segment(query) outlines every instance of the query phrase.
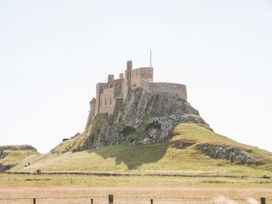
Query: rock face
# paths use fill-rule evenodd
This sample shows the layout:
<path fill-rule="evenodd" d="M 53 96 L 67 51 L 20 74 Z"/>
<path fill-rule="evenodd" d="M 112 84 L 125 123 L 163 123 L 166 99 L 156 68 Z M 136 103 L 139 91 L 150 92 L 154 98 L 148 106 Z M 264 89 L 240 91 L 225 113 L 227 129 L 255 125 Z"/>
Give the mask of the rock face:
<path fill-rule="evenodd" d="M 8 154 L 8 153 L 2 150 L 0 150 L 0 159 L 1 159 L 5 158 Z"/>
<path fill-rule="evenodd" d="M 77 151 L 103 146 L 110 145 L 126 144 L 130 145 L 141 144 L 149 144 L 168 140 L 171 134 L 172 129 L 179 123 L 194 123 L 209 127 L 209 125 L 200 117 L 199 112 L 195 109 L 186 101 L 176 95 L 167 92 L 158 94 L 154 94 L 148 93 L 139 88 L 130 92 L 125 102 L 118 100 L 113 114 L 100 114 L 96 115 L 91 124 L 86 129 L 83 134 L 85 141 L 82 146 L 77 148 Z"/>
<path fill-rule="evenodd" d="M 211 157 L 212 158 L 217 158 L 230 160 L 232 162 L 236 164 L 257 164 L 257 161 L 255 157 L 250 154 L 249 154 L 248 150 L 243 150 L 243 149 L 230 146 L 223 144 L 214 145 L 216 144 L 210 144 L 206 143 L 208 144 L 200 144 L 196 146 L 197 149 L 203 153 Z"/>

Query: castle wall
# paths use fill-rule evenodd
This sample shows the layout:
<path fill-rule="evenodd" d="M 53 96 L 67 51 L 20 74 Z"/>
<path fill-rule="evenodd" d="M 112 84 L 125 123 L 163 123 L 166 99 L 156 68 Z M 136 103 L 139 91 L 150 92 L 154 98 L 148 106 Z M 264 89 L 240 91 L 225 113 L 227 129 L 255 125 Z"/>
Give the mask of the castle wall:
<path fill-rule="evenodd" d="M 114 88 L 114 98 L 123 98 L 123 83 L 118 83 L 120 84 L 116 84 Z"/>
<path fill-rule="evenodd" d="M 127 80 L 125 80 L 125 81 L 122 88 L 123 96 L 123 100 L 126 100 L 128 93 L 128 89 L 129 89 Z"/>
<path fill-rule="evenodd" d="M 114 111 L 115 103 L 116 103 L 114 95 L 115 88 L 113 87 L 111 88 L 109 88 L 103 89 L 103 93 L 100 94 L 99 109 L 99 113 L 108 113 L 112 114 Z"/>
<path fill-rule="evenodd" d="M 99 113 L 100 111 L 99 112 L 100 108 L 100 94 L 103 93 L 103 89 L 107 87 L 107 83 L 98 83 L 96 86 L 96 100 L 97 100 L 95 108 L 95 115 Z"/>
<path fill-rule="evenodd" d="M 153 82 L 153 68 L 149 67 L 144 67 L 146 68 L 139 68 L 132 70 L 131 79 L 131 88 L 134 89 L 142 86 L 142 80 L 144 80 L 148 82 Z"/>
<path fill-rule="evenodd" d="M 150 83 L 143 80 L 142 83 L 142 88 L 146 91 L 155 94 L 163 93 L 167 93 L 171 94 L 176 95 L 181 98 L 187 101 L 187 93 L 186 86 L 182 84 L 168 83 L 163 83 L 159 82 L 155 83 Z"/>
<path fill-rule="evenodd" d="M 167 83 L 153 83 L 153 67 L 145 67 L 134 69 L 132 69 L 132 62 L 128 60 L 127 65 L 127 69 L 125 72 L 125 79 L 122 73 L 119 79 L 114 79 L 114 75 L 108 75 L 108 83 L 98 83 L 96 89 L 96 104 L 94 109 L 92 106 L 91 110 L 90 117 L 91 118 L 99 113 L 106 113 L 113 114 L 116 102 L 116 99 L 121 99 L 125 100 L 129 91 L 129 90 L 137 88 L 143 88 L 144 90 L 154 94 L 167 93 L 171 95 L 175 95 L 185 100 L 187 100 L 186 86 L 181 84 Z M 92 112 L 95 108 L 95 112 Z"/>

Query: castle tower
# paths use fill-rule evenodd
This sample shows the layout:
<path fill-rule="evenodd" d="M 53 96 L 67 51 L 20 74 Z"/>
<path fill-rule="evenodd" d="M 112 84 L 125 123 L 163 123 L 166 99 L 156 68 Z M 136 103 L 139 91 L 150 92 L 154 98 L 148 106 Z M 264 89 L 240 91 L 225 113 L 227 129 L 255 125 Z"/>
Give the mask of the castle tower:
<path fill-rule="evenodd" d="M 131 86 L 132 70 L 132 61 L 127 61 L 127 65 L 125 73 L 125 82 L 123 88 L 124 100 L 125 100 L 127 96 L 129 91 L 131 90 Z"/>
<path fill-rule="evenodd" d="M 89 115 L 94 116 L 95 112 L 96 100 L 96 98 L 93 98 L 90 102 L 90 112 L 91 114 Z"/>
<path fill-rule="evenodd" d="M 127 61 L 126 77 L 127 83 L 129 90 L 131 87 L 131 82 L 132 68 L 132 61 Z"/>
<path fill-rule="evenodd" d="M 88 128 L 95 115 L 96 100 L 96 98 L 93 98 L 90 102 L 90 111 L 87 122 L 85 129 Z"/>
<path fill-rule="evenodd" d="M 108 82 L 115 80 L 114 79 L 114 75 L 113 74 L 109 74 L 108 77 Z"/>

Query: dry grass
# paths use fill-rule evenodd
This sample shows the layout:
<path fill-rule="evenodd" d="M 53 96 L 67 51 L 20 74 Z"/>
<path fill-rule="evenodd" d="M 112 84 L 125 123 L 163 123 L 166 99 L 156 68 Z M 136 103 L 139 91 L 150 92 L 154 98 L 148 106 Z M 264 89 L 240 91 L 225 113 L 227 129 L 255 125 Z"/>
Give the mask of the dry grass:
<path fill-rule="evenodd" d="M 71 186 L 114 187 L 147 187 L 149 186 L 156 187 L 213 187 L 250 188 L 272 188 L 272 179 L 264 178 L 237 178 L 215 177 L 185 177 L 163 176 L 103 176 L 81 175 L 39 175 L 33 174 L 29 175 L 15 174 L 0 174 L 0 186 Z"/>
<path fill-rule="evenodd" d="M 168 142 L 156 144 L 131 146 L 122 145 L 118 146 L 110 146 L 76 153 L 68 152 L 63 154 L 33 155 L 24 159 L 15 167 L 10 171 L 28 171 L 33 172 L 40 168 L 43 171 L 63 171 L 67 172 L 71 171 L 82 172 L 137 172 L 144 173 L 148 172 L 171 173 L 177 173 L 199 175 L 239 175 L 256 176 L 271 175 L 272 158 L 271 153 L 261 150 L 257 148 L 241 144 L 213 132 L 203 127 L 191 124 L 181 124 L 176 127 L 173 138 Z M 266 164 L 257 166 L 253 165 L 249 166 L 245 165 L 236 165 L 227 160 L 221 159 L 213 159 L 199 152 L 195 149 L 195 145 L 203 143 L 217 143 L 230 145 L 251 150 L 251 153 Z M 177 149 L 174 144 L 178 141 L 188 141 L 194 144 L 184 149 Z M 26 163 L 31 163 L 30 166 L 24 167 Z"/>
<path fill-rule="evenodd" d="M 4 151 L 8 154 L 2 159 L 0 159 L 0 163 L 2 163 L 6 165 L 17 165 L 21 161 L 26 158 L 27 158 L 32 155 L 38 155 L 40 154 L 36 152 L 31 150 L 6 150 Z"/>
<path fill-rule="evenodd" d="M 268 202 L 271 201 L 272 195 L 272 189 L 267 189 L 257 188 L 253 189 L 249 188 L 245 189 L 235 188 L 215 188 L 207 187 L 209 188 L 195 187 L 158 187 L 154 186 L 142 187 L 91 187 L 93 186 L 85 187 L 62 187 L 56 186 L 24 187 L 16 188 L 7 186 L 4 188 L 0 188 L 0 198 L 37 198 L 39 203 L 54 203 L 73 203 L 73 201 L 77 201 L 76 203 L 90 203 L 90 198 L 94 198 L 95 203 L 106 203 L 108 193 L 109 194 L 113 194 L 116 201 L 127 201 L 125 202 L 116 202 L 119 203 L 150 203 L 150 198 L 154 199 L 155 203 L 198 203 L 209 203 L 216 197 L 224 195 L 224 196 L 235 200 L 239 200 L 240 204 L 242 200 L 246 201 L 250 197 L 259 200 L 259 198 L 265 196 Z M 82 199 L 71 199 L 80 197 L 89 198 L 84 201 Z M 57 199 L 59 197 L 70 197 L 70 199 Z M 56 199 L 40 199 L 38 198 L 47 198 L 51 196 Z"/>

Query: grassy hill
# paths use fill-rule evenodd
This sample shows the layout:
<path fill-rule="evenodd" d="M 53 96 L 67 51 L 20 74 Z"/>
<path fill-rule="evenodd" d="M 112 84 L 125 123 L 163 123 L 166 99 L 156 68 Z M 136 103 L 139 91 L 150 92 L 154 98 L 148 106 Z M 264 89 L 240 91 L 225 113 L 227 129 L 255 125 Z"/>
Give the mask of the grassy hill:
<path fill-rule="evenodd" d="M 35 148 L 31 146 L 27 145 L 11 145 L 9 146 L 0 146 L 0 165 L 1 163 L 0 172 L 2 168 L 2 170 L 5 170 L 11 168 L 13 168 L 18 165 L 19 165 L 20 162 L 26 158 L 30 157 L 34 155 L 39 155 L 39 154 Z"/>
<path fill-rule="evenodd" d="M 221 175 L 243 175 L 260 176 L 272 174 L 272 154 L 258 148 L 238 143 L 224 136 L 219 135 L 204 127 L 193 124 L 180 124 L 174 129 L 172 138 L 166 142 L 154 144 L 129 146 L 125 145 L 103 147 L 86 151 L 79 152 L 53 153 L 45 155 L 33 154 L 25 158 L 9 171 L 16 171 L 33 172 L 39 169 L 43 171 L 52 172 L 58 171 L 61 172 L 92 172 L 147 173 L 157 172 L 170 174 Z M 70 145 L 71 140 L 63 143 L 56 148 L 54 152 L 60 152 L 64 149 L 66 145 Z M 31 165 L 24 166 L 29 163 Z"/>

